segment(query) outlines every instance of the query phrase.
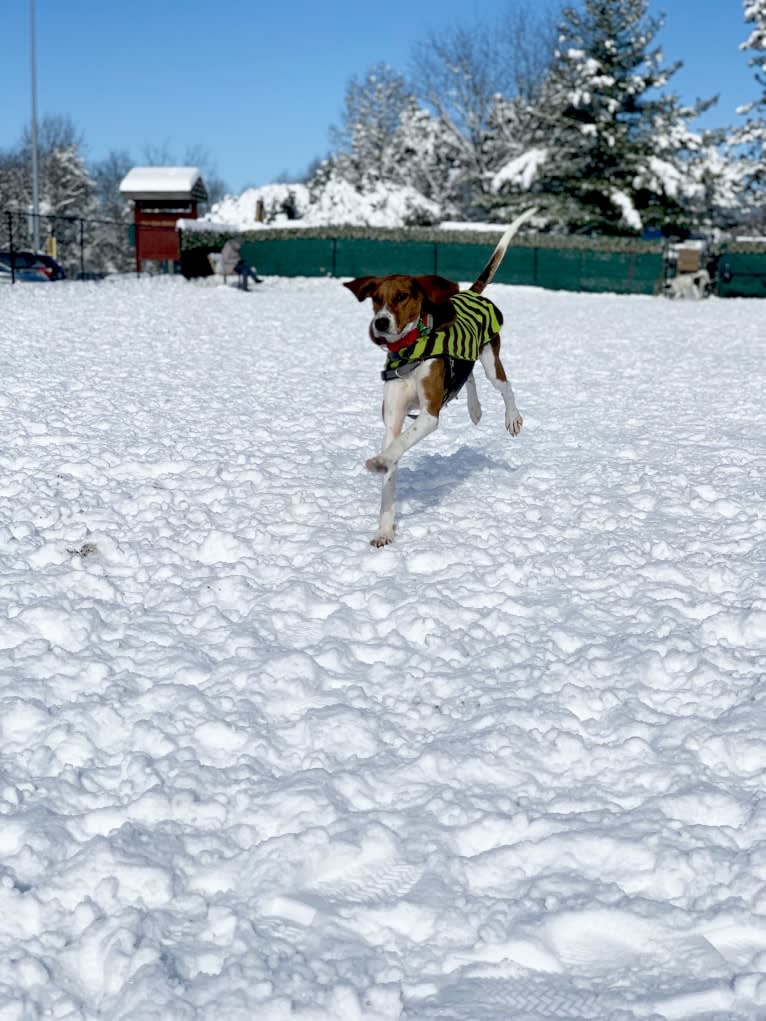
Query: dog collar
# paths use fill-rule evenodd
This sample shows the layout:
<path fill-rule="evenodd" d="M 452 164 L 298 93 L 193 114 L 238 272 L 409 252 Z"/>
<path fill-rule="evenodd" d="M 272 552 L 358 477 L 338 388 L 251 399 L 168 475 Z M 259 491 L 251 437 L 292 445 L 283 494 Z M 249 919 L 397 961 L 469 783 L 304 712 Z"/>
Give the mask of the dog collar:
<path fill-rule="evenodd" d="M 397 353 L 430 334 L 432 325 L 432 317 L 428 316 L 425 321 L 420 318 L 414 328 L 397 341 L 390 343 L 385 343 L 385 346 L 390 353 Z"/>

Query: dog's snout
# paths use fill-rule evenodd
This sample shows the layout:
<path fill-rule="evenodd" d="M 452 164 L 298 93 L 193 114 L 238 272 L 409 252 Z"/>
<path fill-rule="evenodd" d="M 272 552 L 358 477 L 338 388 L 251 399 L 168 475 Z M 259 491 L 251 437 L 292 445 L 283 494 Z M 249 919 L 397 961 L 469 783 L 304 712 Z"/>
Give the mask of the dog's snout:
<path fill-rule="evenodd" d="M 387 332 L 390 328 L 391 322 L 390 317 L 384 315 L 378 316 L 374 319 L 374 326 L 377 331 L 381 333 Z"/>

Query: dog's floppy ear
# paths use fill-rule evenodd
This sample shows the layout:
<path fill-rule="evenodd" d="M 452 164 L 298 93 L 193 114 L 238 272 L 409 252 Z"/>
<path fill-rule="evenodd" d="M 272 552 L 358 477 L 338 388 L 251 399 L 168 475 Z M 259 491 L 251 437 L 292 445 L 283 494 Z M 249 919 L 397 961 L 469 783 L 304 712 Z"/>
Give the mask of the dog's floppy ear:
<path fill-rule="evenodd" d="M 440 276 L 434 275 L 416 276 L 415 279 L 417 283 L 429 303 L 433 305 L 439 305 L 446 304 L 452 295 L 458 293 L 459 289 L 458 285 L 454 282 Z"/>
<path fill-rule="evenodd" d="M 452 322 L 455 317 L 455 310 L 449 299 L 460 291 L 457 283 L 437 275 L 416 276 L 415 280 L 424 295 L 425 301 L 429 307 L 433 316 L 433 326 L 438 328 Z"/>
<path fill-rule="evenodd" d="M 343 285 L 350 289 L 360 302 L 364 300 L 372 294 L 379 284 L 380 278 L 376 276 L 364 276 L 344 283 Z"/>

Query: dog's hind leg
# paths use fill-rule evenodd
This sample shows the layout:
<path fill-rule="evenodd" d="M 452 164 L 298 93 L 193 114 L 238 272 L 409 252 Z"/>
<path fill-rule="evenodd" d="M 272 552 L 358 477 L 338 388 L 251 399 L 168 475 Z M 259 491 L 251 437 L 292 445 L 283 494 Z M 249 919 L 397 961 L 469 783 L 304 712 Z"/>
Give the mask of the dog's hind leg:
<path fill-rule="evenodd" d="M 523 420 L 516 403 L 512 387 L 500 359 L 500 342 L 499 337 L 495 337 L 481 349 L 479 356 L 482 366 L 491 384 L 501 393 L 505 406 L 505 424 L 508 431 L 514 436 L 518 435 L 522 427 Z"/>
<path fill-rule="evenodd" d="M 477 425 L 481 418 L 482 411 L 478 396 L 476 385 L 473 373 L 468 376 L 465 385 L 469 416 L 473 424 Z"/>

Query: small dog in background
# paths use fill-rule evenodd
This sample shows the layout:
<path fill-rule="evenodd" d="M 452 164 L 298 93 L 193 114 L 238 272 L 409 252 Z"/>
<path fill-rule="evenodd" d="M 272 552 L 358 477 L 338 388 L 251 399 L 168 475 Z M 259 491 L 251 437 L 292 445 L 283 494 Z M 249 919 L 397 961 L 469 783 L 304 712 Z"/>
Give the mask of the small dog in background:
<path fill-rule="evenodd" d="M 678 298 L 697 300 L 708 297 L 712 289 L 711 280 L 707 269 L 700 269 L 695 272 L 680 273 L 666 281 L 664 287 L 665 296 L 672 299 L 680 299 Z"/>
<path fill-rule="evenodd" d="M 440 276 L 366 276 L 344 283 L 360 301 L 372 299 L 373 315 L 369 330 L 370 339 L 387 352 L 386 366 L 381 375 L 384 381 L 383 412 L 385 435 L 382 451 L 365 462 L 368 470 L 384 474 L 379 527 L 370 544 L 379 547 L 390 543 L 394 538 L 396 472 L 401 455 L 437 428 L 441 410 L 465 385 L 470 419 L 476 424 L 482 415 L 473 375 L 474 363 L 479 361 L 493 387 L 498 390 L 505 404 L 505 425 L 512 437 L 519 434 L 523 421 L 500 357 L 500 330 L 503 320 L 501 311 L 481 294 L 494 276 L 515 233 L 537 211 L 531 208 L 517 218 L 503 235 L 483 271 L 467 291 L 461 293 L 457 284 Z M 403 432 L 406 416 L 417 408 L 419 414 Z"/>

